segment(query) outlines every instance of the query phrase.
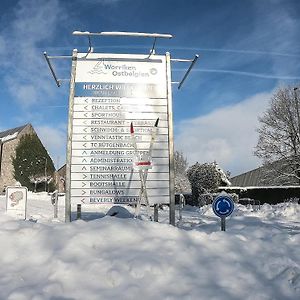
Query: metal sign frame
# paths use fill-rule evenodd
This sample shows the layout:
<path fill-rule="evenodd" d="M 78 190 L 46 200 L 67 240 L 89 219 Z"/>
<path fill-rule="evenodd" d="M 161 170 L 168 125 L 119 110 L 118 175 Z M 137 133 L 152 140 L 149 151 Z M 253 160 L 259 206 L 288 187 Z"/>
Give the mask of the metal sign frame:
<path fill-rule="evenodd" d="M 74 99 L 76 95 L 75 91 L 76 87 L 76 79 L 77 65 L 80 58 L 78 56 L 83 57 L 84 53 L 78 53 L 75 49 L 73 52 L 72 65 L 71 82 L 70 86 L 69 109 L 68 135 L 67 156 L 67 163 L 66 170 L 67 174 L 66 183 L 66 203 L 65 210 L 66 222 L 71 221 L 71 216 L 72 178 L 72 169 L 71 171 L 73 153 L 72 152 L 72 144 L 74 133 L 74 126 L 73 122 L 74 116 Z M 170 70 L 170 56 L 168 52 L 165 56 L 165 67 L 166 71 L 165 78 L 166 78 L 165 93 L 167 108 L 168 139 L 169 177 L 169 192 L 170 198 L 168 202 L 170 206 L 170 223 L 175 225 L 175 207 L 174 182 L 174 162 L 173 164 L 174 150 L 173 125 L 171 89 Z M 88 57 L 84 57 L 84 60 L 91 61 L 101 61 L 101 58 L 95 59 L 94 57 L 99 54 L 94 53 Z M 141 62 L 151 62 L 156 60 L 155 54 L 149 58 L 142 55 L 143 58 Z M 122 60 L 126 55 L 106 54 L 100 53 L 99 56 L 107 56 L 109 61 L 111 55 L 118 57 L 122 56 Z M 133 60 L 137 60 L 141 55 L 128 55 Z"/>
<path fill-rule="evenodd" d="M 78 57 L 78 52 L 75 48 L 71 56 L 48 56 L 46 52 L 43 53 L 51 73 L 58 87 L 60 87 L 63 81 L 70 81 L 69 107 L 68 130 L 67 143 L 66 181 L 65 222 L 71 222 L 71 170 L 72 148 L 73 125 L 72 121 L 74 116 L 74 107 L 75 85 L 76 69 Z M 191 60 L 187 59 L 171 59 L 171 54 L 168 52 L 165 53 L 166 69 L 166 83 L 168 115 L 168 137 L 169 165 L 169 187 L 170 195 L 169 208 L 170 213 L 169 218 L 170 224 L 175 225 L 175 194 L 174 153 L 173 121 L 172 102 L 172 84 L 178 84 L 178 89 L 180 89 L 197 60 L 200 55 L 195 55 L 194 59 Z M 156 40 L 159 38 L 171 39 L 173 35 L 167 34 L 150 33 L 128 32 L 104 32 L 92 33 L 85 31 L 83 32 L 74 30 L 73 35 L 83 36 L 87 36 L 89 44 L 88 51 L 86 57 L 94 51 L 91 44 L 91 36 L 122 36 L 133 37 L 154 38 L 153 45 L 149 55 L 147 56 L 148 60 L 153 55 L 155 55 L 155 50 Z M 70 79 L 59 79 L 56 75 L 54 68 L 50 61 L 53 59 L 72 59 L 71 75 Z M 175 82 L 171 82 L 171 62 L 191 62 L 190 66 L 184 75 L 181 81 Z"/>

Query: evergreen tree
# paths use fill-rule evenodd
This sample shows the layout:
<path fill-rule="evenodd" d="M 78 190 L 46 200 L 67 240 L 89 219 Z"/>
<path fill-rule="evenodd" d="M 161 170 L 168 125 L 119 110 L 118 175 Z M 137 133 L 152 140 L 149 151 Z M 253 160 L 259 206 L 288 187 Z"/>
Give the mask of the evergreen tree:
<path fill-rule="evenodd" d="M 42 144 L 37 135 L 33 134 L 27 134 L 22 136 L 19 143 L 16 148 L 16 154 L 13 158 L 14 174 L 15 179 L 30 190 L 35 190 L 36 186 L 39 190 L 45 190 L 45 187 L 50 180 L 55 170 L 53 162 L 44 146 Z M 34 183 L 34 181 L 40 182 L 38 188 Z"/>

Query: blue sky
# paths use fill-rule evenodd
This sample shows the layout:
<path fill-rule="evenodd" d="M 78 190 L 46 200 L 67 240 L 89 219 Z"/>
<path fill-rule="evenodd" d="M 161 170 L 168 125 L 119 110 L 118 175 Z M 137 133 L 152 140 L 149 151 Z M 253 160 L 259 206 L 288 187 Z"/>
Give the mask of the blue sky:
<path fill-rule="evenodd" d="M 65 160 L 65 153 L 69 87 L 67 83 L 58 89 L 51 76 L 43 57 L 43 51 L 47 51 L 49 55 L 70 55 L 74 47 L 85 52 L 87 48 L 87 38 L 72 36 L 74 30 L 95 32 L 102 31 L 128 31 L 170 33 L 174 35 L 174 39 L 157 41 L 157 53 L 162 54 L 169 50 L 173 58 L 191 58 L 197 53 L 201 56 L 196 66 L 181 90 L 173 86 L 174 127 L 175 125 L 175 149 L 183 151 L 190 163 L 217 161 L 221 167 L 235 175 L 257 167 L 262 163 L 252 153 L 257 141 L 257 134 L 255 130 L 258 126 L 257 117 L 263 113 L 267 106 L 271 96 L 278 87 L 285 85 L 300 85 L 300 0 L 188 0 L 184 1 L 104 0 L 67 1 L 57 0 L 5 0 L 1 2 L 0 29 L 0 131 L 28 123 L 32 124 L 47 147 L 56 165 L 62 165 Z M 147 39 L 101 37 L 92 39 L 95 51 L 125 53 L 148 53 L 153 42 Z M 55 66 L 60 78 L 69 78 L 70 62 L 59 61 Z M 172 79 L 176 81 L 181 79 L 188 64 L 173 63 Z"/>

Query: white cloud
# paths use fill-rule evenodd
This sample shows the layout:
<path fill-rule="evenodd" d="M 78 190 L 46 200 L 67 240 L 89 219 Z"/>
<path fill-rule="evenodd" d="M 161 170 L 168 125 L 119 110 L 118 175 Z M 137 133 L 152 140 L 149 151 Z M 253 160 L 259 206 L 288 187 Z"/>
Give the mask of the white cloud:
<path fill-rule="evenodd" d="M 299 80 L 300 78 L 300 76 L 284 76 L 279 74 L 277 75 L 271 74 L 267 74 L 255 72 L 248 72 L 240 71 L 225 69 L 213 69 L 201 68 L 199 69 L 195 69 L 192 71 L 197 72 L 216 73 L 230 74 L 234 75 L 243 76 L 254 77 L 258 78 L 271 79 L 291 80 Z"/>
<path fill-rule="evenodd" d="M 210 162 L 216 160 L 224 170 L 230 171 L 232 175 L 236 175 L 259 166 L 260 162 L 253 154 L 254 148 L 256 145 L 258 136 L 256 130 L 259 125 L 257 119 L 266 109 L 272 93 L 260 93 L 249 98 L 237 104 L 217 109 L 207 115 L 183 121 L 176 125 L 178 133 L 175 138 L 175 148 L 182 151 L 187 157 L 190 164 L 193 164 L 198 161 L 199 163 Z"/>
<path fill-rule="evenodd" d="M 57 25 L 64 20 L 66 14 L 58 0 L 51 0 L 47 1 L 37 0 L 20 0 L 14 9 L 11 13 L 10 22 L 5 24 L 1 22 L 2 31 L 0 31 L 0 42 L 1 66 L 5 71 L 4 80 L 9 91 L 15 100 L 23 106 L 28 107 L 37 103 L 44 103 L 49 101 L 55 92 L 53 88 L 53 82 L 49 80 L 49 71 L 44 60 L 41 49 L 39 49 L 39 44 L 52 39 L 56 32 Z"/>
<path fill-rule="evenodd" d="M 123 0 L 86 0 L 83 2 L 92 4 L 112 5 L 116 4 L 122 1 L 125 1 Z M 81 2 L 83 1 L 79 0 L 79 2 Z"/>
<path fill-rule="evenodd" d="M 47 126 L 39 126 L 35 127 L 35 129 L 38 135 L 51 157 L 53 161 L 56 168 L 61 166 L 61 165 L 65 163 L 66 159 L 66 143 L 67 139 L 65 125 L 61 125 L 56 128 L 54 128 Z M 57 160 L 59 165 L 57 167 Z"/>

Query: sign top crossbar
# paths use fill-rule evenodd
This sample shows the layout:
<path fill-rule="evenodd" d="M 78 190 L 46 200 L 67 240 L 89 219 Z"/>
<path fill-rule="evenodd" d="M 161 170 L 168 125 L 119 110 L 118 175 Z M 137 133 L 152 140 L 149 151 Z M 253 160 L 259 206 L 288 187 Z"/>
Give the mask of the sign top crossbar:
<path fill-rule="evenodd" d="M 88 31 L 75 31 L 74 30 L 73 35 L 90 36 L 120 36 L 139 37 L 159 38 L 165 38 L 169 39 L 173 37 L 171 34 L 167 34 L 151 33 L 130 32 L 126 32 L 118 31 L 109 32 L 105 31 L 106 32 L 100 32 L 92 33 Z"/>

